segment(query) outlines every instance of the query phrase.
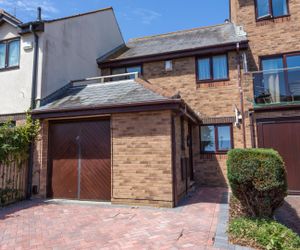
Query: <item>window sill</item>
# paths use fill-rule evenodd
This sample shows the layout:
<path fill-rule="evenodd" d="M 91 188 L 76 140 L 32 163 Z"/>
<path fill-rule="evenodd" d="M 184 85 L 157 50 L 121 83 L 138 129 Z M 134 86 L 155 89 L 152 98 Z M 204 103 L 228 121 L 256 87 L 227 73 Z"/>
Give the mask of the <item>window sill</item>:
<path fill-rule="evenodd" d="M 223 155 L 227 154 L 229 150 L 228 151 L 224 151 L 210 152 L 200 152 L 201 155 Z"/>
<path fill-rule="evenodd" d="M 0 71 L 1 72 L 15 70 L 17 70 L 21 67 L 19 66 L 12 66 L 14 67 L 1 68 Z"/>
<path fill-rule="evenodd" d="M 197 80 L 197 84 L 207 83 L 222 82 L 226 81 L 230 81 L 230 79 L 228 78 L 224 78 L 226 79 L 222 79 L 210 80 L 211 79 L 205 80 Z"/>
<path fill-rule="evenodd" d="M 231 84 L 230 80 L 228 79 L 224 80 L 216 81 L 209 81 L 211 82 L 205 81 L 201 82 L 197 81 L 196 84 L 197 88 L 203 88 L 218 87 L 227 86 Z"/>
<path fill-rule="evenodd" d="M 291 15 L 289 14 L 287 15 L 275 17 L 261 18 L 256 18 L 256 22 L 259 24 L 260 23 L 265 23 L 276 22 L 276 20 L 289 20 L 289 19 Z"/>

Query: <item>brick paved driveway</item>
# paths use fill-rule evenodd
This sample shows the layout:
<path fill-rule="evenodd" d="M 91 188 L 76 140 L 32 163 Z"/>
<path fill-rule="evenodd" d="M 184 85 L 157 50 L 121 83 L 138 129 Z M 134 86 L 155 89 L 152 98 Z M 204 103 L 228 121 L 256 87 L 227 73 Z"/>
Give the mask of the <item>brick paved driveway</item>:
<path fill-rule="evenodd" d="M 285 200 L 285 201 L 282 207 L 276 211 L 276 219 L 287 226 L 300 235 L 300 196 L 288 196 Z"/>
<path fill-rule="evenodd" d="M 28 201 L 0 210 L 0 249 L 212 249 L 213 241 L 222 195 L 227 190 L 218 188 L 203 188 L 198 190 L 179 207 L 174 209 L 136 208 L 106 205 L 80 204 L 60 204 L 46 203 L 42 201 Z"/>

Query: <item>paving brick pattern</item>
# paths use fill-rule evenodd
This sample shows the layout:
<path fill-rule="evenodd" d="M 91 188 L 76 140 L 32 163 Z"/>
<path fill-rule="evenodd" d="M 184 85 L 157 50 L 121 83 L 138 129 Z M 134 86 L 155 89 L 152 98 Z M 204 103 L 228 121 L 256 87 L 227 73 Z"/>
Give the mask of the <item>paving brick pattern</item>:
<path fill-rule="evenodd" d="M 213 239 L 216 229 L 222 196 L 226 189 L 218 188 L 202 188 L 197 190 L 176 209 L 161 209 L 141 207 L 130 207 L 110 205 L 88 204 L 65 204 L 47 203 L 43 201 L 26 201 L 0 210 L 0 249 L 213 249 Z"/>
<path fill-rule="evenodd" d="M 300 235 L 300 196 L 288 196 L 285 200 L 285 201 L 282 207 L 277 210 L 275 215 L 276 219 L 287 226 Z"/>

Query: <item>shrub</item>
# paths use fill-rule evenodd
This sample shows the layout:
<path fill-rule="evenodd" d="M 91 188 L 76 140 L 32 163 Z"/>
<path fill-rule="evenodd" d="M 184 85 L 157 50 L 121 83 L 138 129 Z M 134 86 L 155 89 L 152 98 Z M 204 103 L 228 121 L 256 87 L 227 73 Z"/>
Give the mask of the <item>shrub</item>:
<path fill-rule="evenodd" d="M 256 217 L 271 218 L 273 215 L 275 210 L 282 204 L 287 193 L 287 185 L 286 174 L 283 161 L 279 154 L 275 151 L 271 149 L 233 149 L 228 154 L 227 166 L 228 170 L 228 179 L 234 196 L 239 200 L 242 207 L 247 216 Z"/>
<path fill-rule="evenodd" d="M 286 227 L 272 220 L 239 218 L 231 221 L 229 227 L 229 237 L 231 242 L 242 245 L 254 247 L 260 249 L 285 250 L 300 249 L 300 237 L 295 233 Z"/>
<path fill-rule="evenodd" d="M 28 114 L 27 116 L 25 124 L 19 126 L 15 126 L 9 121 L 0 126 L 0 164 L 7 165 L 13 162 L 21 165 L 22 162 L 28 158 L 28 154 L 30 143 L 34 141 L 39 131 L 39 121 L 33 121 L 31 117 Z"/>

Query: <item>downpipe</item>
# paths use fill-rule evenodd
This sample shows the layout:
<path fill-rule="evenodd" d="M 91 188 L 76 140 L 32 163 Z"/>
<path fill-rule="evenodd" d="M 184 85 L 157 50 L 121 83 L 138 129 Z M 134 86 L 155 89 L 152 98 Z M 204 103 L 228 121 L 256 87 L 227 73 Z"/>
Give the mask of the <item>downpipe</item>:
<path fill-rule="evenodd" d="M 34 38 L 34 48 L 33 69 L 32 82 L 31 101 L 30 110 L 31 110 L 35 109 L 36 105 L 36 96 L 37 82 L 38 66 L 39 46 L 39 37 L 34 30 L 33 26 L 31 24 L 30 26 L 30 32 L 33 34 Z M 27 189 L 26 198 L 29 199 L 32 197 L 32 191 L 33 173 L 34 153 L 34 142 L 31 142 L 29 148 L 29 155 L 28 170 L 28 174 Z"/>
<path fill-rule="evenodd" d="M 242 118 L 242 124 L 243 142 L 243 147 L 245 148 L 247 147 L 246 140 L 246 131 L 245 120 L 244 103 L 244 98 L 242 85 L 241 72 L 241 66 L 240 49 L 240 43 L 238 43 L 236 44 L 237 60 L 238 80 L 238 87 L 240 99 L 240 106 Z"/>

